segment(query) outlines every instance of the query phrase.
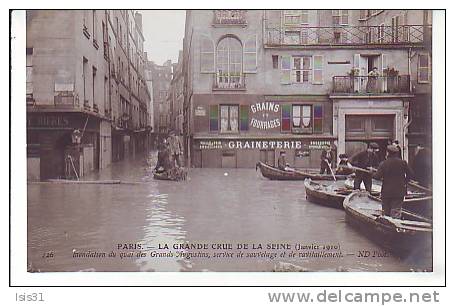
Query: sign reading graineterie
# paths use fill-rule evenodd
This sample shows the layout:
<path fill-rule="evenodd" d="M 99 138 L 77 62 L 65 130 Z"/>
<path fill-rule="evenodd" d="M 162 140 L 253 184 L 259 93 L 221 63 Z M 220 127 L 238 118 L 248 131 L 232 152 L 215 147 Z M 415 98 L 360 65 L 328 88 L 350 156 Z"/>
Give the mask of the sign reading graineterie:
<path fill-rule="evenodd" d="M 260 103 L 251 104 L 250 108 L 252 116 L 250 123 L 250 127 L 262 130 L 267 130 L 281 127 L 280 116 L 280 109 L 279 104 L 272 102 L 262 102 Z"/>
<path fill-rule="evenodd" d="M 201 140 L 199 143 L 199 149 L 203 150 L 218 149 L 258 149 L 262 150 L 285 149 L 295 149 L 300 150 L 303 146 L 302 141 L 298 140 L 227 140 L 223 141 L 219 140 Z"/>

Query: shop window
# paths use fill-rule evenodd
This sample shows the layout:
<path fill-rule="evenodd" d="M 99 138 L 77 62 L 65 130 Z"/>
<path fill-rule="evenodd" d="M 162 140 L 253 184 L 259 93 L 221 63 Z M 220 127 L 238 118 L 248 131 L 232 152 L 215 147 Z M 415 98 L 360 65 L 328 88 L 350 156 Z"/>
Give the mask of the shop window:
<path fill-rule="evenodd" d="M 249 106 L 247 105 L 241 105 L 240 108 L 240 131 L 248 131 L 249 119 L 248 121 Z"/>
<path fill-rule="evenodd" d="M 218 118 L 218 105 L 210 105 L 210 109 L 209 112 L 210 117 L 209 122 L 210 120 L 210 131 L 218 131 L 219 127 Z"/>
<path fill-rule="evenodd" d="M 418 59 L 418 82 L 421 83 L 428 83 L 430 79 L 430 66 L 429 62 L 430 62 L 428 54 L 419 54 Z"/>
<path fill-rule="evenodd" d="M 321 105 L 314 105 L 313 110 L 313 129 L 314 133 L 323 133 L 323 106 Z"/>
<path fill-rule="evenodd" d="M 283 132 L 289 132 L 291 129 L 291 105 L 282 105 L 281 110 L 282 108 L 281 119 L 281 128 Z"/>
<path fill-rule="evenodd" d="M 223 132 L 236 132 L 238 131 L 239 123 L 239 106 L 237 105 L 221 105 L 220 108 L 220 131 Z"/>
<path fill-rule="evenodd" d="M 312 107 L 309 105 L 293 105 L 292 108 L 292 131 L 298 133 L 311 133 L 312 131 Z"/>

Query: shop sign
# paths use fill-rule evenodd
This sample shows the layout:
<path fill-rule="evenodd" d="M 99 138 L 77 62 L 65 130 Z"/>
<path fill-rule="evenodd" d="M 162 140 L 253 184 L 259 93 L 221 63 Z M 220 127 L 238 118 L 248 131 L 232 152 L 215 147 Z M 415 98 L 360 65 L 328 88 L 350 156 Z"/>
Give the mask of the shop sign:
<path fill-rule="evenodd" d="M 331 144 L 331 141 L 327 140 L 317 140 L 315 141 L 310 141 L 309 148 L 309 149 L 316 150 L 321 150 L 325 148 L 323 147 L 329 146 L 330 148 Z"/>
<path fill-rule="evenodd" d="M 257 129 L 264 130 L 272 129 L 280 127 L 281 123 L 280 121 L 279 114 L 280 109 L 278 103 L 270 102 L 262 102 L 260 103 L 251 104 L 250 108 L 252 114 L 252 118 L 250 122 L 250 126 Z"/>
<path fill-rule="evenodd" d="M 221 149 L 222 147 L 222 142 L 217 140 L 212 140 L 208 141 L 200 141 L 199 146 L 200 149 Z"/>
<path fill-rule="evenodd" d="M 228 149 L 302 149 L 302 141 L 292 141 L 270 140 L 265 140 L 259 141 L 255 140 L 251 141 L 247 140 L 239 140 L 235 141 L 228 141 Z"/>
<path fill-rule="evenodd" d="M 206 109 L 202 106 L 197 106 L 195 109 L 195 116 L 206 116 Z"/>
<path fill-rule="evenodd" d="M 28 116 L 27 121 L 27 126 L 32 127 L 37 127 L 58 128 L 67 127 L 70 125 L 70 121 L 68 117 L 67 116 L 59 115 L 40 115 L 38 116 Z"/>

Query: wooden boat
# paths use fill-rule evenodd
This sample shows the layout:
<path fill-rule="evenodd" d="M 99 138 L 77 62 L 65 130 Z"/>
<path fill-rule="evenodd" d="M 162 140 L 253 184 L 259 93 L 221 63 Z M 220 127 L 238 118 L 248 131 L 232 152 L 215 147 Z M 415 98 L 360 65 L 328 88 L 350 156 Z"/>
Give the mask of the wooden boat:
<path fill-rule="evenodd" d="M 406 189 L 408 189 L 402 207 L 414 213 L 419 214 L 427 218 L 432 219 L 432 196 L 426 192 L 422 192 L 419 188 L 416 188 L 411 185 Z M 372 194 L 376 196 L 380 194 L 382 186 L 382 182 L 377 180 L 373 179 L 372 190 Z M 352 191 L 354 187 L 354 180 L 351 176 L 345 180 L 344 185 L 347 189 Z M 365 190 L 362 182 L 361 190 Z"/>
<path fill-rule="evenodd" d="M 186 180 L 187 174 L 187 170 L 184 168 L 175 168 L 173 169 L 159 173 L 155 171 L 153 171 L 153 178 L 159 180 L 177 181 Z"/>
<path fill-rule="evenodd" d="M 354 191 L 345 198 L 343 205 L 346 212 L 346 218 L 348 222 L 358 228 L 364 234 L 368 236 L 374 241 L 395 254 L 404 255 L 418 250 L 419 254 L 431 252 L 432 240 L 432 221 L 424 217 L 405 210 L 403 210 L 402 219 L 397 219 L 381 215 L 382 207 L 380 200 L 363 191 Z"/>
<path fill-rule="evenodd" d="M 316 172 L 312 172 L 307 170 L 298 170 L 286 171 L 273 167 L 259 161 L 256 165 L 256 170 L 259 168 L 263 176 L 271 180 L 304 180 L 308 178 L 315 180 L 333 180 L 333 176 L 330 174 L 320 174 Z M 342 180 L 346 179 L 349 175 L 335 175 L 336 180 Z"/>
<path fill-rule="evenodd" d="M 304 182 L 306 197 L 309 201 L 326 206 L 336 208 L 343 209 L 343 202 L 347 195 L 351 193 L 352 191 L 340 186 L 330 185 L 324 184 L 319 182 L 315 182 L 310 179 L 306 179 Z"/>

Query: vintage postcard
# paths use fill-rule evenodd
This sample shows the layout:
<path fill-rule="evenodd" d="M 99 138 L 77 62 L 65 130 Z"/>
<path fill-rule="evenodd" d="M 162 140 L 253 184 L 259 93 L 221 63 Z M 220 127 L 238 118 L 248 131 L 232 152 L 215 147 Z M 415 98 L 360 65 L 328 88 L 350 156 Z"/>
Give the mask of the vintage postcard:
<path fill-rule="evenodd" d="M 26 198 L 27 251 L 23 273 L 46 276 L 50 272 L 268 272 L 321 272 L 406 272 L 425 280 L 437 271 L 444 274 L 444 258 L 435 254 L 435 245 L 444 252 L 444 194 L 432 192 L 439 188 L 434 178 L 435 135 L 433 110 L 437 102 L 444 108 L 444 97 L 435 102 L 433 61 L 444 61 L 444 53 L 432 53 L 437 47 L 434 41 L 436 22 L 444 32 L 444 11 L 372 9 L 216 10 L 107 10 L 30 10 L 13 13 L 12 32 L 16 13 L 22 16 L 25 38 L 19 53 L 23 58 L 22 71 L 25 83 L 26 121 Z M 443 241 L 433 235 L 436 227 Z"/>

